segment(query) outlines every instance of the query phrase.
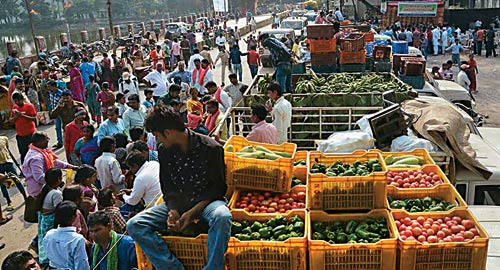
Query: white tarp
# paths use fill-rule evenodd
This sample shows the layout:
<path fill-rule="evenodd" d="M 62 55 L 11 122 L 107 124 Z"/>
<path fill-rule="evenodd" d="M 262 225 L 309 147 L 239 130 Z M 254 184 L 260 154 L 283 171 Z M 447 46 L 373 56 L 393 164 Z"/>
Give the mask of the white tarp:
<path fill-rule="evenodd" d="M 214 10 L 216 12 L 227 12 L 228 10 L 228 0 L 213 0 Z"/>

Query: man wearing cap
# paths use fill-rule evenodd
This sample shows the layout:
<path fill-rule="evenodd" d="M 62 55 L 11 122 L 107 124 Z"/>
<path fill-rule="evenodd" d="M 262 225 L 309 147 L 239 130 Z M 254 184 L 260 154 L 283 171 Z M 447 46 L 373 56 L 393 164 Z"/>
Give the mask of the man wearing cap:
<path fill-rule="evenodd" d="M 53 118 L 61 117 L 62 125 L 65 127 L 71 122 L 75 119 L 75 114 L 82 108 L 85 112 L 85 116 L 87 113 L 84 104 L 78 101 L 73 100 L 71 92 L 66 89 L 62 94 L 62 96 L 57 105 L 49 114 L 50 118 L 55 119 Z"/>
<path fill-rule="evenodd" d="M 21 78 L 17 78 L 14 80 L 15 86 L 16 87 L 13 91 L 12 94 L 17 93 L 21 94 L 25 103 L 31 103 L 27 96 L 25 92 L 25 84 L 23 79 Z M 11 97 L 12 99 L 12 96 Z"/>
<path fill-rule="evenodd" d="M 77 159 L 74 158 L 74 147 L 78 139 L 82 138 L 84 136 L 83 131 L 83 127 L 89 124 L 85 119 L 87 115 L 87 111 L 83 108 L 77 108 L 77 109 L 74 115 L 74 120 L 65 126 L 64 137 L 64 145 L 66 156 L 67 161 L 72 164 L 77 165 Z"/>
<path fill-rule="evenodd" d="M 462 62 L 462 63 L 460 66 L 460 70 L 457 76 L 457 83 L 467 90 L 469 91 L 470 89 L 471 82 L 468 77 L 466 72 L 469 68 L 470 67 L 466 64 Z"/>
<path fill-rule="evenodd" d="M 122 77 L 119 81 L 119 92 L 124 94 L 126 99 L 127 98 L 132 95 L 135 94 L 139 95 L 139 90 L 140 92 L 139 86 L 139 82 L 138 84 L 137 78 L 132 78 L 129 72 L 123 72 Z"/>
<path fill-rule="evenodd" d="M 163 66 L 160 62 L 156 65 L 156 69 L 151 72 L 142 79 L 146 82 L 147 86 L 153 89 L 153 98 L 155 102 L 163 95 L 167 92 L 168 87 L 167 89 L 168 82 L 167 82 L 165 73 L 163 71 Z"/>
<path fill-rule="evenodd" d="M 200 53 L 200 54 L 203 58 L 208 60 L 212 68 L 214 68 L 215 67 L 214 62 L 212 59 L 209 49 L 209 46 L 205 45 L 204 44 L 203 49 Z"/>
<path fill-rule="evenodd" d="M 139 96 L 138 94 L 133 94 L 128 97 L 127 108 L 123 114 L 122 117 L 124 124 L 126 130 L 130 130 L 130 128 L 144 126 L 144 121 L 147 115 L 147 110 L 145 106 L 140 103 Z"/>
<path fill-rule="evenodd" d="M 200 61 L 204 59 L 205 58 L 201 56 L 199 51 L 200 50 L 196 49 L 193 51 L 193 55 L 190 57 L 188 67 L 188 71 L 193 71 L 195 67 L 194 62 L 197 59 L 201 60 Z"/>
<path fill-rule="evenodd" d="M 204 59 L 200 62 L 201 61 L 198 59 L 194 60 L 195 68 L 192 72 L 192 76 L 191 87 L 196 87 L 199 91 L 201 95 L 205 95 L 208 92 L 206 88 L 205 89 L 205 84 L 210 81 L 213 81 L 213 74 L 209 64 L 208 60 Z"/>
<path fill-rule="evenodd" d="M 181 61 L 177 63 L 177 69 L 170 73 L 168 77 L 168 82 L 171 83 L 172 83 L 175 77 L 180 77 L 181 81 L 188 84 L 191 82 L 191 72 L 185 70 L 185 63 Z"/>

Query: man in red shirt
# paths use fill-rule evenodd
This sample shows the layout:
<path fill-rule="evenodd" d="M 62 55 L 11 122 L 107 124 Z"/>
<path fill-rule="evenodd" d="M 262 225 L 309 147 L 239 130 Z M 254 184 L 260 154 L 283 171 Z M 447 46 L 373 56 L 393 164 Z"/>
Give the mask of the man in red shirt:
<path fill-rule="evenodd" d="M 253 45 L 250 47 L 250 51 L 249 51 L 247 56 L 247 60 L 251 73 L 252 79 L 256 76 L 258 72 L 258 68 L 261 64 L 260 57 L 257 51 L 256 52 L 256 47 L 257 46 Z"/>
<path fill-rule="evenodd" d="M 15 92 L 12 96 L 14 103 L 12 111 L 13 116 L 10 120 L 14 122 L 17 135 L 16 136 L 17 144 L 21 159 L 22 164 L 31 144 L 31 138 L 33 134 L 36 130 L 35 122 L 37 113 L 34 106 L 29 103 L 25 103 L 22 94 Z"/>
<path fill-rule="evenodd" d="M 481 56 L 482 47 L 483 43 L 484 31 L 482 28 L 479 28 L 477 32 L 476 47 L 476 52 L 478 56 Z"/>

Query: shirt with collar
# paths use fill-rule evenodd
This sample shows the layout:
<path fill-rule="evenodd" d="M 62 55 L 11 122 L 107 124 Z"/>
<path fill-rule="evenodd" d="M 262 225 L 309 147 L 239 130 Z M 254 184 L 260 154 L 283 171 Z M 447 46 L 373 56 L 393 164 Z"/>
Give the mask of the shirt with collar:
<path fill-rule="evenodd" d="M 96 159 L 95 164 L 98 174 L 101 185 L 104 188 L 110 185 L 114 186 L 116 191 L 118 191 L 124 188 L 124 183 L 125 177 L 122 173 L 120 165 L 114 153 L 104 152 L 100 157 Z"/>
<path fill-rule="evenodd" d="M 124 80 L 122 79 L 119 83 L 119 92 L 123 94 L 127 100 L 130 95 L 135 94 L 140 95 L 139 83 L 138 82 L 135 78 L 135 80 L 131 78 L 130 77 L 130 81 L 128 83 Z M 125 91 L 128 90 L 128 91 L 126 94 Z"/>
<path fill-rule="evenodd" d="M 50 101 L 48 110 L 49 109 L 51 111 L 57 107 L 60 100 L 62 96 L 63 91 L 59 89 L 58 88 L 55 92 L 49 91 L 49 97 Z"/>
<path fill-rule="evenodd" d="M 264 120 L 262 120 L 253 127 L 251 132 L 246 137 L 249 141 L 253 141 L 258 142 L 270 144 L 277 144 L 277 134 L 278 132 L 276 128 L 273 124 L 268 123 Z"/>
<path fill-rule="evenodd" d="M 451 50 L 452 54 L 460 54 L 460 51 L 464 49 L 464 47 L 460 44 L 452 44 L 451 46 L 446 49 L 446 51 L 447 51 Z"/>
<path fill-rule="evenodd" d="M 292 106 L 289 101 L 287 101 L 282 95 L 276 102 L 271 112 L 273 120 L 272 124 L 275 126 L 278 132 L 278 143 L 282 143 L 287 141 L 287 129 L 291 126 L 292 110 Z"/>
<path fill-rule="evenodd" d="M 461 70 L 460 71 L 457 76 L 457 83 L 463 87 L 467 90 L 469 90 L 471 82 L 470 81 L 465 71 Z"/>
<path fill-rule="evenodd" d="M 46 165 L 43 157 L 41 153 L 33 149 L 29 149 L 26 155 L 24 162 L 22 166 L 23 170 L 23 174 L 25 175 L 26 187 L 28 195 L 35 197 L 41 192 L 42 188 L 45 183 L 45 172 L 49 169 Z M 60 160 L 59 158 L 54 161 L 54 167 L 57 168 L 63 169 L 72 167 L 72 165 Z"/>
<path fill-rule="evenodd" d="M 118 119 L 116 123 L 115 123 L 107 119 L 103 122 L 101 124 L 98 129 L 98 143 L 100 143 L 100 140 L 104 137 L 109 136 L 113 136 L 113 135 L 118 133 L 122 133 L 126 134 L 127 133 L 127 129 L 125 128 L 125 124 L 123 120 L 119 118 Z"/>
<path fill-rule="evenodd" d="M 81 102 L 73 100 L 71 104 L 67 104 L 63 107 L 57 106 L 50 112 L 49 116 L 52 118 L 60 117 L 62 121 L 63 127 L 64 127 L 75 119 L 75 113 L 79 110 L 81 109 L 86 110 L 86 109 L 85 105 Z"/>
<path fill-rule="evenodd" d="M 160 164 L 156 161 L 146 161 L 136 173 L 135 178 L 133 185 L 132 192 L 130 195 L 123 195 L 123 198 L 126 203 L 133 206 L 138 204 L 143 199 L 146 206 L 147 205 L 156 198 L 157 195 L 161 193 L 160 180 L 159 176 L 160 174 Z"/>
<path fill-rule="evenodd" d="M 243 95 L 240 90 L 241 88 L 245 86 L 243 83 L 237 82 L 239 83 L 235 85 L 231 83 L 224 88 L 224 92 L 226 92 L 231 99 L 231 106 L 235 106 L 243 99 Z"/>
<path fill-rule="evenodd" d="M 58 228 L 49 230 L 43 240 L 43 245 L 48 258 L 50 267 L 63 270 L 69 269 L 80 270 L 89 270 L 90 268 L 85 246 L 85 238 L 76 232 L 76 227 L 60 227 Z"/>
<path fill-rule="evenodd" d="M 178 70 L 175 70 L 169 74 L 168 79 L 169 82 L 173 83 L 173 79 L 177 76 L 179 76 L 180 77 L 182 82 L 189 84 L 191 80 L 191 72 L 190 72 L 186 70 L 182 71 Z"/>
<path fill-rule="evenodd" d="M 161 72 L 161 73 L 156 70 L 154 70 L 145 76 L 143 80 L 150 82 L 152 84 L 156 84 L 156 86 L 153 90 L 153 96 L 161 96 L 167 92 L 168 90 L 166 77 L 165 73 Z"/>
<path fill-rule="evenodd" d="M 123 114 L 122 119 L 124 123 L 124 126 L 125 130 L 130 130 L 131 127 L 138 126 L 144 126 L 144 122 L 147 115 L 147 110 L 145 106 L 144 105 L 140 105 L 139 109 L 133 109 L 129 107 L 127 108 Z"/>
<path fill-rule="evenodd" d="M 170 209 L 178 210 L 181 214 L 190 209 L 199 202 L 206 200 L 210 202 L 224 199 L 227 188 L 225 177 L 224 150 L 213 138 L 187 130 L 188 138 L 188 149 L 187 153 L 182 152 L 177 146 L 167 148 L 163 145 L 159 147 L 160 172 L 161 189 L 164 196 L 164 200 Z"/>
<path fill-rule="evenodd" d="M 137 259 L 135 247 L 135 243 L 131 237 L 126 235 L 117 234 L 118 239 L 121 239 L 116 246 L 117 251 L 118 255 L 118 268 L 115 270 L 128 270 L 133 269 L 137 267 Z M 105 249 L 101 247 L 98 254 L 98 263 L 104 256 L 106 252 L 110 249 L 111 241 Z M 96 269 L 99 270 L 108 270 L 107 263 L 108 259 L 104 259 L 99 265 Z M 92 266 L 93 270 L 95 266 Z"/>
<path fill-rule="evenodd" d="M 188 71 L 193 71 L 195 69 L 195 65 L 194 61 L 197 59 L 201 61 L 205 58 L 199 54 L 195 54 L 193 55 L 189 58 Z"/>

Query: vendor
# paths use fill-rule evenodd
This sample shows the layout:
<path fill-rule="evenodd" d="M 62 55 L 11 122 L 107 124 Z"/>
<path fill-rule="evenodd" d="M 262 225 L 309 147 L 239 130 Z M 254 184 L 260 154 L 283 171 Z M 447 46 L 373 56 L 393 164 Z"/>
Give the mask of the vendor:
<path fill-rule="evenodd" d="M 273 82 L 268 87 L 268 97 L 271 99 L 266 102 L 266 107 L 267 111 L 271 112 L 273 120 L 272 124 L 275 126 L 278 132 L 278 136 L 277 143 L 280 144 L 284 143 L 288 141 L 288 129 L 291 125 L 292 111 L 292 106 L 290 102 L 285 99 L 283 95 L 284 93 L 281 89 L 279 83 Z M 275 102 L 274 106 L 271 106 L 271 100 Z"/>

